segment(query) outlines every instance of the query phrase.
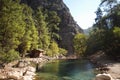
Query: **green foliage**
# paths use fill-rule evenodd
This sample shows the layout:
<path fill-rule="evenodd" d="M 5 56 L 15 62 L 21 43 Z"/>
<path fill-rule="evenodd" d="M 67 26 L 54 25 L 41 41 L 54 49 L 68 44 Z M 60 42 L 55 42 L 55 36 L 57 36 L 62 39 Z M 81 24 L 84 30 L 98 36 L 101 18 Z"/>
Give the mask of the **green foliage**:
<path fill-rule="evenodd" d="M 76 34 L 73 40 L 74 44 L 75 53 L 79 56 L 83 56 L 86 50 L 86 38 L 87 40 L 86 35 L 79 33 L 77 34 Z"/>
<path fill-rule="evenodd" d="M 53 57 L 53 54 L 51 49 L 47 49 L 46 51 L 46 55 L 52 57 Z"/>
<path fill-rule="evenodd" d="M 47 49 L 47 55 L 49 56 L 53 56 L 51 57 L 58 55 L 59 53 L 59 49 L 58 44 L 54 41 L 53 40 L 50 44 L 48 51 Z"/>
<path fill-rule="evenodd" d="M 116 4 L 117 6 L 118 0 L 101 0 L 100 6 L 103 6 L 104 11 L 112 13 L 112 9 Z M 104 6 L 105 6 L 105 7 L 104 8 Z"/>
<path fill-rule="evenodd" d="M 42 8 L 38 8 L 38 9 L 35 14 L 35 21 L 38 32 L 39 39 L 38 43 L 39 41 L 38 46 L 38 47 L 44 49 L 48 49 L 48 47 L 50 43 L 50 38 L 47 26 L 47 23 L 45 21 L 45 16 L 43 15 Z"/>
<path fill-rule="evenodd" d="M 38 31 L 39 39 L 39 48 L 41 48 L 47 51 L 47 55 L 49 56 L 53 56 L 58 55 L 59 51 L 59 49 L 58 45 L 54 40 L 58 39 L 59 37 L 59 35 L 57 34 L 59 30 L 59 27 L 58 26 L 60 22 L 60 18 L 58 17 L 56 12 L 54 11 L 46 11 L 48 10 L 44 11 L 43 10 L 43 9 L 39 7 L 37 11 L 35 13 L 35 17 L 34 17 L 36 25 Z"/>
<path fill-rule="evenodd" d="M 114 27 L 113 34 L 114 32 L 115 37 L 120 38 L 120 28 L 118 27 Z"/>
<path fill-rule="evenodd" d="M 0 41 L 2 50 L 6 51 L 5 52 L 10 50 L 13 49 L 18 48 L 16 47 L 20 44 L 20 40 L 23 36 L 25 31 L 24 32 L 25 26 L 25 22 L 23 20 L 22 15 L 22 11 L 23 9 L 21 5 L 11 0 L 3 0 L 1 1 L 3 5 L 1 5 L 0 16 L 1 14 L 0 19 L 0 30 L 1 28 L 0 33 Z"/>
<path fill-rule="evenodd" d="M 93 30 L 89 36 L 87 43 L 87 53 L 92 54 L 98 51 L 104 51 L 108 56 L 112 56 L 111 57 L 116 59 L 120 57 L 120 53 L 119 55 L 120 51 L 119 49 L 120 45 L 120 27 L 119 29 L 120 23 L 120 14 L 119 16 L 120 10 L 120 4 L 116 2 L 118 1 L 116 0 L 102 0 L 102 1 L 99 7 L 99 11 L 98 9 L 96 14 L 97 16 L 96 20 L 97 19 L 96 23 L 93 25 L 94 29 Z M 103 8 L 107 10 L 103 10 L 106 12 L 106 16 L 105 14 L 104 16 L 100 14 L 102 13 L 100 9 L 104 9 Z M 104 4 L 108 6 L 100 6 Z M 119 27 L 116 27 L 117 26 Z"/>
<path fill-rule="evenodd" d="M 59 54 L 66 55 L 67 54 L 67 50 L 63 49 L 64 48 L 59 48 Z"/>
<path fill-rule="evenodd" d="M 59 24 L 61 20 L 60 19 L 55 11 L 50 11 L 44 10 L 41 8 L 39 8 L 35 11 L 34 12 L 31 8 L 24 4 L 20 4 L 20 1 L 18 0 L 0 0 L 0 62 L 9 62 L 13 60 L 19 59 L 20 55 L 23 57 L 24 57 L 26 53 L 32 51 L 30 50 L 41 48 L 47 51 L 47 54 L 50 56 L 55 56 L 60 54 L 64 54 L 68 52 L 67 51 L 63 49 L 58 47 L 58 44 L 54 41 L 57 40 L 60 38 L 58 34 L 59 30 Z"/>
<path fill-rule="evenodd" d="M 120 57 L 120 53 L 119 55 L 120 51 L 119 49 L 120 45 L 120 35 L 119 37 L 120 32 L 120 28 L 118 27 L 116 27 L 112 30 L 108 32 L 110 33 L 106 36 L 107 38 L 105 49 L 105 52 L 110 56 L 116 59 Z"/>
<path fill-rule="evenodd" d="M 120 38 L 119 34 L 120 32 L 119 27 L 114 27 L 116 28 L 108 30 L 102 29 L 97 28 L 93 30 L 89 36 L 87 43 L 87 46 L 86 51 L 87 55 L 93 54 L 97 52 L 98 51 L 103 51 L 109 56 L 113 58 L 119 57 L 120 56 L 119 51 L 120 44 L 119 46 L 120 42 Z"/>
<path fill-rule="evenodd" d="M 39 45 L 37 45 L 38 41 L 38 33 L 34 23 L 34 21 L 32 17 L 32 12 L 31 8 L 27 7 L 29 6 L 23 5 L 22 4 L 23 8 L 23 12 L 24 18 L 23 18 L 25 21 L 25 33 L 22 38 L 21 41 L 21 43 L 18 48 L 20 53 L 22 54 L 20 55 L 24 57 L 26 52 L 33 49 L 38 48 L 37 46 Z"/>
<path fill-rule="evenodd" d="M 61 20 L 60 19 L 55 11 L 49 11 L 48 13 L 47 11 L 47 15 L 46 19 L 47 25 L 50 35 L 51 39 L 55 40 L 59 40 L 60 38 L 59 34 L 58 36 L 59 27 L 58 27 Z"/>
<path fill-rule="evenodd" d="M 100 21 L 102 17 L 103 14 L 101 9 L 99 7 L 96 12 L 96 16 L 97 16 L 95 20 L 95 21 L 100 23 Z"/>
<path fill-rule="evenodd" d="M 97 51 L 105 49 L 104 48 L 104 41 L 106 37 L 106 33 L 104 29 L 94 28 L 96 29 L 94 29 L 91 31 L 89 36 L 87 40 L 87 44 L 86 53 L 92 54 L 96 52 Z"/>
<path fill-rule="evenodd" d="M 53 57 L 61 55 L 65 55 L 64 56 L 67 54 L 67 50 L 63 49 L 64 48 L 59 48 L 57 43 L 53 41 L 50 45 L 49 48 L 46 53 L 48 53 L 46 55 Z"/>
<path fill-rule="evenodd" d="M 18 52 L 12 49 L 6 53 L 2 51 L 0 51 L 0 59 L 1 57 L 0 62 L 6 63 L 11 62 L 11 61 L 20 59 L 19 54 Z"/>

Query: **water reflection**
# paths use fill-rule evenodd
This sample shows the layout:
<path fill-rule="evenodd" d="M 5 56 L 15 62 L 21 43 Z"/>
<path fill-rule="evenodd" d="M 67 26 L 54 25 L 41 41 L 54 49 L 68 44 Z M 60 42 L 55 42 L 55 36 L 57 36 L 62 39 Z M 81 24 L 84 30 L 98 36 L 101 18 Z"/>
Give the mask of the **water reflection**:
<path fill-rule="evenodd" d="M 39 72 L 36 80 L 92 80 L 95 75 L 94 73 L 93 66 L 89 61 L 85 60 L 63 60 L 59 61 L 56 61 L 52 63 L 49 63 L 43 66 L 40 72 Z"/>

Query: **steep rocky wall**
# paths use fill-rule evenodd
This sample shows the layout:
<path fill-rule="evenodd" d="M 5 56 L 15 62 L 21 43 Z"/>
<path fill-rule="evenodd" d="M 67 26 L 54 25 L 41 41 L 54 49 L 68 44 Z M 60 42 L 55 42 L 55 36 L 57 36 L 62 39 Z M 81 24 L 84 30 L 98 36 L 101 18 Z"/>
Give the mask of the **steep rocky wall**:
<path fill-rule="evenodd" d="M 58 45 L 64 48 L 67 49 L 69 54 L 73 54 L 74 53 L 73 42 L 72 40 L 75 34 L 79 32 L 83 32 L 83 31 L 79 26 L 74 20 L 73 17 L 72 17 L 68 7 L 64 4 L 63 0 L 21 0 L 22 3 L 24 3 L 28 4 L 34 11 L 37 7 L 42 6 L 42 7 L 47 9 L 49 10 L 56 11 L 61 19 L 61 22 L 59 26 L 60 30 L 59 33 L 62 38 L 62 40 L 58 42 L 60 44 Z"/>

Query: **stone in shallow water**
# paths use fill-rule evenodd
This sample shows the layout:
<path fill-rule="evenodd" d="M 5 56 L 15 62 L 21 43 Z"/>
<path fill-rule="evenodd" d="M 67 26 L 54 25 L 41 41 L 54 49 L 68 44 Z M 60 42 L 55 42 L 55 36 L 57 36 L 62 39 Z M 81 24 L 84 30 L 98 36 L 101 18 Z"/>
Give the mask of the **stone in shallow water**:
<path fill-rule="evenodd" d="M 64 80 L 73 80 L 71 77 L 65 76 L 61 78 Z"/>
<path fill-rule="evenodd" d="M 113 79 L 110 74 L 108 74 L 102 73 L 104 74 L 100 74 L 96 75 L 96 76 L 95 80 L 113 80 Z"/>

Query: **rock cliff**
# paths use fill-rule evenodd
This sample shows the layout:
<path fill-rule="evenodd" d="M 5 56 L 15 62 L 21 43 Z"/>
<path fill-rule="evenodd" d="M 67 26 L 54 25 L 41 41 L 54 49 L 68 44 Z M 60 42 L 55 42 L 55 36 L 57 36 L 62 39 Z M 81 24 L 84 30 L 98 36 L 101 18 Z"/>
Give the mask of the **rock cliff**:
<path fill-rule="evenodd" d="M 69 54 L 73 54 L 74 52 L 73 44 L 72 40 L 75 34 L 80 32 L 84 32 L 83 31 L 79 26 L 74 20 L 73 17 L 72 17 L 68 7 L 64 4 L 63 0 L 21 0 L 21 2 L 26 4 L 29 5 L 34 11 L 37 7 L 41 7 L 40 6 L 47 9 L 51 11 L 55 11 L 57 12 L 59 17 L 61 18 L 61 22 L 59 26 L 60 29 L 59 34 L 61 36 L 62 40 L 57 42 L 60 44 L 58 45 L 60 46 L 66 49 L 67 49 Z"/>

